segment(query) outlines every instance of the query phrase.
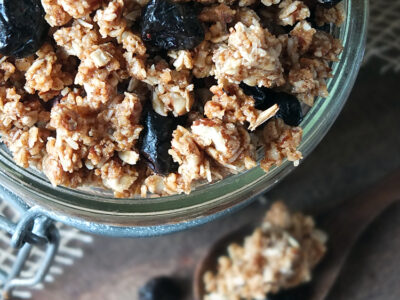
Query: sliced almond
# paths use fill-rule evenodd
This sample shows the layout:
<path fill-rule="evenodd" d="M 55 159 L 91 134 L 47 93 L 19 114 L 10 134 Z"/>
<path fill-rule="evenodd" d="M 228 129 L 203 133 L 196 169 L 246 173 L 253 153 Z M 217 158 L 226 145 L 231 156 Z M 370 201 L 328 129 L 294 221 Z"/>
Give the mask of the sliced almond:
<path fill-rule="evenodd" d="M 254 131 L 257 127 L 264 123 L 271 118 L 275 116 L 279 109 L 279 106 L 276 104 L 266 110 L 260 113 L 257 118 L 255 122 L 252 125 L 251 123 L 248 129 L 251 131 Z"/>

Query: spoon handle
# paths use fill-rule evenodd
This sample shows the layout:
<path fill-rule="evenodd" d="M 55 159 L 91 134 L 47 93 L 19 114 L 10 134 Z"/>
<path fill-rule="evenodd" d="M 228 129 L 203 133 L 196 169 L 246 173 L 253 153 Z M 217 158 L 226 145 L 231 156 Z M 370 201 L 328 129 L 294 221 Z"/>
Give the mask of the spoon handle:
<path fill-rule="evenodd" d="M 363 232 L 385 209 L 398 200 L 400 200 L 400 170 L 396 170 L 354 198 L 348 200 L 333 210 L 318 218 L 321 226 L 329 235 L 329 242 L 327 255 L 321 265 L 316 269 L 313 282 L 311 288 L 309 300 L 324 300 L 333 286 L 353 246 Z"/>

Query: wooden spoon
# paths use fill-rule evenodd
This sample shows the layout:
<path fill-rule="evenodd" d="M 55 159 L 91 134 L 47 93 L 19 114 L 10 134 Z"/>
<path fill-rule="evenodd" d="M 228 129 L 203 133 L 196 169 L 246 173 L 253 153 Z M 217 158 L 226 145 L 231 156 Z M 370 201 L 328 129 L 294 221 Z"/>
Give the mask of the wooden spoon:
<path fill-rule="evenodd" d="M 313 280 L 310 286 L 307 290 L 307 295 L 304 295 L 304 300 L 324 300 L 327 296 L 332 288 L 351 250 L 361 235 L 370 224 L 392 204 L 400 199 L 400 169 L 385 177 L 368 189 L 359 195 L 344 202 L 336 208 L 328 212 L 317 217 L 317 224 L 328 233 L 329 237 L 328 248 L 327 254 L 323 261 L 314 271 Z M 205 293 L 203 281 L 203 275 L 207 270 L 216 271 L 218 257 L 225 254 L 228 245 L 233 242 L 242 243 L 245 236 L 249 235 L 257 225 L 253 223 L 229 234 L 223 237 L 213 245 L 200 263 L 196 267 L 193 286 L 194 292 L 194 298 L 197 300 L 203 300 Z"/>

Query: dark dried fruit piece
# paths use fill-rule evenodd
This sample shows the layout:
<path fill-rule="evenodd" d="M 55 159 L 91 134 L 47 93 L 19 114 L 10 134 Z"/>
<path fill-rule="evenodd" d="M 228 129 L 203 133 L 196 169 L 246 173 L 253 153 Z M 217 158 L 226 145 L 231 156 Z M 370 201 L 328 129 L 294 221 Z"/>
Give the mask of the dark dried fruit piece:
<path fill-rule="evenodd" d="M 290 126 L 298 126 L 303 119 L 303 114 L 300 102 L 298 100 L 295 96 L 285 93 L 276 93 L 277 104 L 279 105 L 279 110 L 276 117 L 282 118 L 285 123 Z"/>
<path fill-rule="evenodd" d="M 142 123 L 144 128 L 141 134 L 140 151 L 147 161 L 149 166 L 155 173 L 165 175 L 176 171 L 178 167 L 178 164 L 176 164 L 168 153 L 168 152 L 171 147 L 172 133 L 177 128 L 180 118 L 171 117 L 171 116 L 164 117 L 155 112 L 152 108 L 147 108 L 143 113 Z"/>
<path fill-rule="evenodd" d="M 170 278 L 166 277 L 156 277 L 147 282 L 139 291 L 139 300 L 177 300 L 181 299 L 181 291 L 179 287 L 175 281 Z"/>
<path fill-rule="evenodd" d="M 247 96 L 251 96 L 255 101 L 255 108 L 260 110 L 264 110 L 267 109 L 276 103 L 272 99 L 274 92 L 270 89 L 263 87 L 254 86 L 250 86 L 242 82 L 241 82 L 239 86 L 242 90 Z"/>
<path fill-rule="evenodd" d="M 318 0 L 316 1 L 324 7 L 327 8 L 331 8 L 333 7 L 342 1 L 343 0 Z"/>
<path fill-rule="evenodd" d="M 309 284 L 305 284 L 297 287 L 285 290 L 283 290 L 276 294 L 272 294 L 268 295 L 266 300 L 306 300 L 308 299 L 309 291 Z"/>
<path fill-rule="evenodd" d="M 255 108 L 261 110 L 265 110 L 275 104 L 278 104 L 279 110 L 276 116 L 283 119 L 286 124 L 290 126 L 298 126 L 303 119 L 303 114 L 302 109 L 300 103 L 296 97 L 290 94 L 282 92 L 277 92 L 267 88 L 263 87 L 254 87 L 246 85 L 246 84 L 240 82 L 240 87 L 246 95 L 253 97 L 255 101 Z"/>
<path fill-rule="evenodd" d="M 174 50 L 191 49 L 195 47 L 204 40 L 204 30 L 202 24 L 198 19 L 196 9 L 192 3 L 177 3 L 167 0 L 151 0 L 144 8 L 142 14 L 142 39 L 151 47 L 161 50 Z"/>
<path fill-rule="evenodd" d="M 49 29 L 49 24 L 44 20 L 45 13 L 40 0 L 4 0 L 0 2 L 0 53 L 7 56 L 13 56 L 19 58 L 28 56 L 34 54 L 43 44 Z"/>

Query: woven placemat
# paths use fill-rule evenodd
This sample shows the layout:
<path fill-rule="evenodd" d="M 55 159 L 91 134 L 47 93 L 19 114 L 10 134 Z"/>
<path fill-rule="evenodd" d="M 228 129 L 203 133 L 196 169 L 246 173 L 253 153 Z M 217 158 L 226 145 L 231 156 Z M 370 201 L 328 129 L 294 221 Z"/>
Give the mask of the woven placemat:
<path fill-rule="evenodd" d="M 62 274 L 65 268 L 72 266 L 76 260 L 81 259 L 84 255 L 84 250 L 85 246 L 93 241 L 93 237 L 74 228 L 58 223 L 56 225 L 59 231 L 61 238 L 58 252 L 55 258 L 54 263 L 50 268 L 49 272 L 45 278 L 45 283 L 54 281 L 58 275 Z M 11 269 L 16 259 L 18 252 L 10 247 L 10 236 L 4 232 L 0 230 L 0 265 L 2 270 L 8 273 Z M 32 277 L 36 272 L 44 255 L 44 249 L 34 247 L 24 268 L 21 273 L 21 277 L 28 278 Z M 4 200 L 0 199 L 0 215 L 6 216 L 9 219 L 15 223 L 17 223 L 21 216 L 19 212 Z M 26 289 L 17 289 L 13 291 L 13 296 L 24 299 L 31 298 L 31 292 Z M 42 289 L 45 284 L 38 284 L 32 288 L 35 289 Z"/>
<path fill-rule="evenodd" d="M 380 72 L 384 73 L 389 71 L 400 72 L 400 1 L 392 0 L 382 0 L 376 1 L 372 0 L 370 3 L 370 15 L 366 51 L 364 61 L 366 64 L 374 58 L 379 59 L 381 63 Z"/>

